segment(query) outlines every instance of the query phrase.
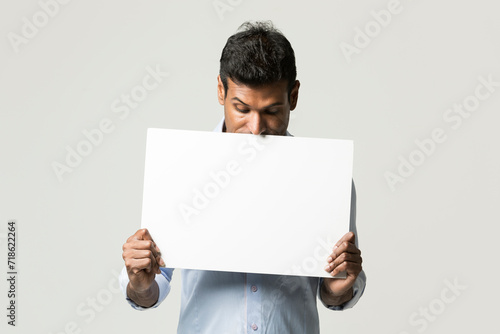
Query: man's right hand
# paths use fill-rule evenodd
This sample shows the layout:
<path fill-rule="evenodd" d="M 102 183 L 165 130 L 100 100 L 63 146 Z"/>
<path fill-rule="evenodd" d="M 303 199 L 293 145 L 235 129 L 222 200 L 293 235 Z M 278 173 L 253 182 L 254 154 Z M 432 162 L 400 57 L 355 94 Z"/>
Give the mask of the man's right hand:
<path fill-rule="evenodd" d="M 152 238 L 147 229 L 140 229 L 135 234 L 128 238 L 126 242 L 123 246 L 123 252 L 122 256 L 124 260 L 130 282 L 127 287 L 127 295 L 136 303 L 141 306 L 148 307 L 154 305 L 158 297 L 158 287 L 155 281 L 155 275 L 161 273 L 160 266 L 165 266 L 160 250 Z"/>

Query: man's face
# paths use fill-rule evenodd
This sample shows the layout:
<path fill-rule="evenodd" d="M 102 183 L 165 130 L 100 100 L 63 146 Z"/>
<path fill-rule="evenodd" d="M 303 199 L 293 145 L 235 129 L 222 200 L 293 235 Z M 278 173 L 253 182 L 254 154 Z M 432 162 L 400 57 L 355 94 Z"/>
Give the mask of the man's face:
<path fill-rule="evenodd" d="M 224 106 L 226 132 L 237 133 L 272 135 L 286 135 L 289 119 L 290 111 L 295 109 L 298 97 L 298 91 L 300 84 L 298 80 L 296 82 L 289 99 L 288 95 L 287 82 L 283 80 L 272 84 L 255 87 L 251 87 L 244 85 L 238 85 L 228 78 L 228 89 L 226 95 L 219 75 L 218 80 L 218 99 L 220 104 Z"/>

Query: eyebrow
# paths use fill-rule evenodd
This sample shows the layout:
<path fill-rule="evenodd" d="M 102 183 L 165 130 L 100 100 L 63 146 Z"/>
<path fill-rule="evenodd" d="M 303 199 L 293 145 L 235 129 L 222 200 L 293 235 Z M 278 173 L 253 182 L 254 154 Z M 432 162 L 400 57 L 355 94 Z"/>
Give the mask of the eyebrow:
<path fill-rule="evenodd" d="M 273 103 L 269 105 L 262 108 L 262 109 L 266 109 L 274 106 L 279 106 L 284 104 L 281 102 L 276 102 L 274 103 Z M 230 100 L 235 100 L 240 103 L 244 105 L 245 106 L 250 107 L 249 105 L 243 102 L 243 101 L 236 97 L 234 97 Z"/>

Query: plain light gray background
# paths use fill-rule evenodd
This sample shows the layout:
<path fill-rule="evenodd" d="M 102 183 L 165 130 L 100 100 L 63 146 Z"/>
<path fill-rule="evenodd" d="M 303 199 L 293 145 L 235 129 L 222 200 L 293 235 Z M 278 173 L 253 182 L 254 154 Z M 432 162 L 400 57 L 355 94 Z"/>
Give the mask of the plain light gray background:
<path fill-rule="evenodd" d="M 145 312 L 133 311 L 117 291 L 115 274 L 122 270 L 121 246 L 140 226 L 146 128 L 153 127 L 212 131 L 223 113 L 215 97 L 220 53 L 227 39 L 244 20 L 270 19 L 286 34 L 295 49 L 301 86 L 297 110 L 293 112 L 289 130 L 294 136 L 351 139 L 355 142 L 354 177 L 358 194 L 358 233 L 368 280 L 365 294 L 353 310 L 336 313 L 319 307 L 322 333 L 470 333 L 494 328 L 499 295 L 497 258 L 500 188 L 499 126 L 500 87 L 496 87 L 455 130 L 442 118 L 454 104 L 471 103 L 481 76 L 500 83 L 500 37 L 499 5 L 493 1 L 459 1 L 402 0 L 386 26 L 377 25 L 371 11 L 385 10 L 392 1 L 219 1 L 231 7 L 219 17 L 212 1 L 74 1 L 59 5 L 59 10 L 44 23 L 39 2 L 25 0 L 0 4 L 0 172 L 0 266 L 5 274 L 7 219 L 17 219 L 19 227 L 18 256 L 18 328 L 7 326 L 3 310 L 0 327 L 10 333 L 132 333 L 137 330 L 152 333 L 175 333 L 180 303 L 180 275 L 174 274 L 171 294 L 158 309 Z M 81 131 L 95 129 L 103 119 L 110 119 L 116 128 L 60 182 L 51 167 L 54 161 L 64 163 L 67 145 L 74 149 L 85 137 Z M 149 68 L 158 66 L 170 75 L 122 120 L 112 109 L 112 103 L 141 83 Z M 387 171 L 398 173 L 399 157 L 419 159 L 416 141 L 431 137 L 434 128 L 441 128 L 447 138 L 392 191 L 384 176 Z M 33 23 L 33 14 L 43 26 L 15 50 L 8 33 L 22 34 L 24 16 Z M 357 51 L 348 62 L 339 45 L 353 44 L 357 33 L 371 28 L 371 43 Z M 0 305 L 7 305 L 5 278 L 0 281 Z M 463 286 L 454 293 L 448 289 L 446 281 Z M 419 313 L 429 309 L 427 318 Z"/>

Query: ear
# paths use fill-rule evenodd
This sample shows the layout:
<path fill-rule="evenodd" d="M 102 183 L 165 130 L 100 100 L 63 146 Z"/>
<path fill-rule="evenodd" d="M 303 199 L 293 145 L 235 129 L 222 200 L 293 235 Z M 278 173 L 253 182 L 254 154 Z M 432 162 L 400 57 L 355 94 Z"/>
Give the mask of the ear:
<path fill-rule="evenodd" d="M 225 97 L 224 85 L 223 84 L 221 80 L 220 76 L 219 74 L 217 78 L 218 82 L 217 87 L 217 92 L 218 100 L 221 105 L 224 105 Z"/>
<path fill-rule="evenodd" d="M 293 88 L 292 89 L 290 96 L 290 110 L 294 110 L 297 104 L 300 84 L 299 80 L 296 80 Z"/>

